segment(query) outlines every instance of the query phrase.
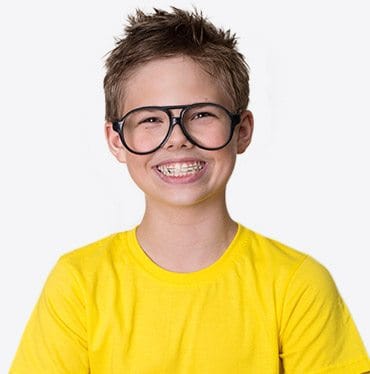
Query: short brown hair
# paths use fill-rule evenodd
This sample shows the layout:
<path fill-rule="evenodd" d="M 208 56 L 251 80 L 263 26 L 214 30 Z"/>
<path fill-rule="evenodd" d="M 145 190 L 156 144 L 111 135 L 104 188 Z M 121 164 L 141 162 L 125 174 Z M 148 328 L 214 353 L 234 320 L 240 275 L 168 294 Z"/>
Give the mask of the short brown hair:
<path fill-rule="evenodd" d="M 125 34 L 121 39 L 117 39 L 115 48 L 109 52 L 106 62 L 107 71 L 104 80 L 106 111 L 105 119 L 110 122 L 119 119 L 122 115 L 122 105 L 124 97 L 124 82 L 140 65 L 153 59 L 181 55 L 190 57 L 212 76 L 220 81 L 222 87 L 229 93 L 234 105 L 233 110 L 247 109 L 249 99 L 249 69 L 244 57 L 236 48 L 236 39 L 235 34 L 231 34 L 229 30 L 225 31 L 221 28 L 217 28 L 195 9 L 192 12 L 172 7 L 172 12 L 156 9 L 150 14 L 137 9 L 135 14 L 128 17 L 128 25 L 124 28 Z"/>

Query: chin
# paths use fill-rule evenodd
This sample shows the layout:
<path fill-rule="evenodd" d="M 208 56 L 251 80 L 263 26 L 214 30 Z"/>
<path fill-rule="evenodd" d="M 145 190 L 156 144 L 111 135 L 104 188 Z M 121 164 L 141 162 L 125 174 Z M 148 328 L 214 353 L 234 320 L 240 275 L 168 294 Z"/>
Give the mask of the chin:
<path fill-rule="evenodd" d="M 168 193 L 166 199 L 163 199 L 163 195 L 159 196 L 159 200 L 162 204 L 178 208 L 185 208 L 204 207 L 207 202 L 213 202 L 214 204 L 214 199 L 217 198 L 217 194 L 210 194 L 205 193 L 201 194 L 187 193 L 183 191 L 179 192 Z"/>

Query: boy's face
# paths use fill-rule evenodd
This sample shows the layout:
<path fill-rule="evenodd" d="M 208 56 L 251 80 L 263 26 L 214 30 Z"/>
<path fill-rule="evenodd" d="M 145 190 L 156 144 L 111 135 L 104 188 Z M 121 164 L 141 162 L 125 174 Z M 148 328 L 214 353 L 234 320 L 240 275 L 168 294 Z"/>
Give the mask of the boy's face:
<path fill-rule="evenodd" d="M 179 125 L 175 125 L 169 139 L 162 147 L 153 153 L 145 155 L 138 155 L 130 152 L 124 148 L 118 135 L 112 128 L 111 122 L 106 124 L 106 136 L 111 151 L 119 162 L 126 163 L 131 176 L 140 189 L 145 193 L 147 202 L 157 202 L 175 206 L 189 206 L 207 201 L 214 202 L 224 198 L 226 185 L 234 167 L 237 153 L 243 153 L 250 143 L 253 127 L 253 116 L 248 110 L 241 113 L 241 122 L 235 128 L 233 137 L 228 145 L 221 149 L 214 151 L 204 150 L 192 144 L 184 135 Z M 232 112 L 232 101 L 219 84 L 196 63 L 189 58 L 180 56 L 155 60 L 147 63 L 138 68 L 125 84 L 125 96 L 123 107 L 124 114 L 136 108 L 147 106 L 172 106 L 206 102 L 219 104 Z M 181 109 L 172 109 L 172 115 L 178 116 Z"/>

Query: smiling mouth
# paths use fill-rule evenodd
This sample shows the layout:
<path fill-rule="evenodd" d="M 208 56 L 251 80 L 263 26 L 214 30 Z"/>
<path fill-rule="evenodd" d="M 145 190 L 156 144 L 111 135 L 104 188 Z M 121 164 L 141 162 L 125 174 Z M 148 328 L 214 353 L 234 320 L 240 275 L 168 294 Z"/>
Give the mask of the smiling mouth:
<path fill-rule="evenodd" d="M 201 161 L 197 161 L 195 162 L 190 162 L 192 163 L 187 162 L 173 163 L 164 165 L 160 165 L 156 166 L 157 170 L 161 173 L 166 176 L 177 177 L 181 177 L 193 175 L 200 171 L 204 168 L 205 164 L 205 162 Z"/>

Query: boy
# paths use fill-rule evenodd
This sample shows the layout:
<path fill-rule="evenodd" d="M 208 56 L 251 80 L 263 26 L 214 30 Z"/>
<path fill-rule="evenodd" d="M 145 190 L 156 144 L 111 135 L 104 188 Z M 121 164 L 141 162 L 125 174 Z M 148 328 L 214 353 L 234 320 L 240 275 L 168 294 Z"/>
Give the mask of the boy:
<path fill-rule="evenodd" d="M 255 233 L 231 219 L 226 206 L 225 191 L 238 154 L 246 150 L 251 140 L 253 128 L 253 115 L 247 110 L 249 97 L 248 70 L 243 56 L 237 51 L 235 37 L 215 27 L 200 15 L 173 8 L 171 13 L 155 9 L 150 15 L 139 11 L 130 17 L 126 33 L 106 60 L 107 72 L 104 82 L 106 101 L 106 136 L 110 150 L 119 162 L 126 164 L 132 178 L 145 195 L 146 209 L 141 223 L 132 230 L 115 234 L 62 256 L 52 271 L 29 321 L 11 369 L 11 373 L 328 373 L 363 373 L 370 369 L 370 362 L 356 327 L 328 271 L 312 257 Z"/>

